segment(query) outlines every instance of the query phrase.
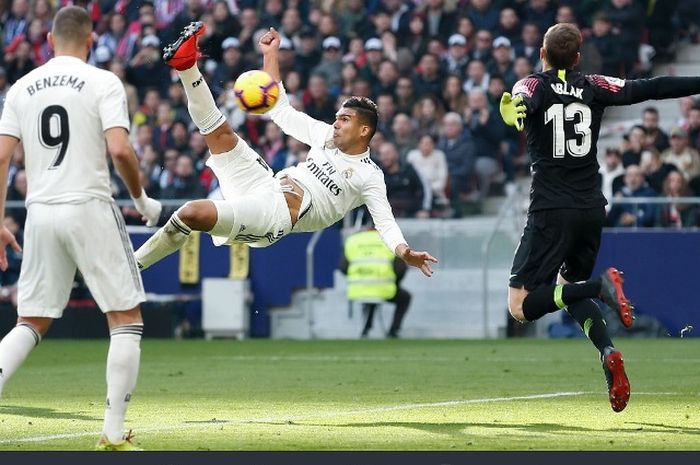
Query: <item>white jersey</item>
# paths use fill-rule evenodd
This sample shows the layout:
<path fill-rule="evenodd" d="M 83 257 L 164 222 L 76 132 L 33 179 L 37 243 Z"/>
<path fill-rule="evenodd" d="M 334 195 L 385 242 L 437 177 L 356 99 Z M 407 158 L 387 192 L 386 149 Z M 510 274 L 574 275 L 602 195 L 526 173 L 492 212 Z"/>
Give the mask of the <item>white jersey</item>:
<path fill-rule="evenodd" d="M 311 206 L 294 227 L 294 232 L 313 231 L 322 229 L 340 220 L 351 210 L 362 205 L 366 205 L 383 240 L 392 252 L 402 243 L 407 243 L 396 222 L 387 198 L 383 172 L 370 158 L 369 149 L 361 155 L 348 155 L 335 148 L 332 139 L 332 125 L 316 120 L 292 107 L 289 102 L 284 88 L 280 82 L 280 95 L 275 106 L 269 113 L 272 119 L 285 133 L 310 146 L 310 150 L 306 161 L 283 170 L 277 175 L 286 174 L 299 182 L 310 195 Z"/>
<path fill-rule="evenodd" d="M 96 68 L 75 57 L 59 56 L 29 73 L 16 82 L 9 91 L 0 120 L 0 133 L 18 138 L 23 142 L 28 185 L 26 204 L 36 203 L 81 203 L 93 198 L 111 201 L 110 177 L 106 155 L 105 130 L 115 127 L 130 128 L 124 88 L 117 76 L 110 72 Z"/>

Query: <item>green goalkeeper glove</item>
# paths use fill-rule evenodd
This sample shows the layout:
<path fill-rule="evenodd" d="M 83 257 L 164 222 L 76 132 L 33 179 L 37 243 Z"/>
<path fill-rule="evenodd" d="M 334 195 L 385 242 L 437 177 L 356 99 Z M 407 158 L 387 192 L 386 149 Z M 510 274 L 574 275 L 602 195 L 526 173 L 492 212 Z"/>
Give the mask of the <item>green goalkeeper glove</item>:
<path fill-rule="evenodd" d="M 526 116 L 527 109 L 523 102 L 521 95 L 514 98 L 513 99 L 511 93 L 505 92 L 502 96 L 499 107 L 501 116 L 505 123 L 510 126 L 514 126 L 519 132 L 524 128 L 524 119 Z"/>

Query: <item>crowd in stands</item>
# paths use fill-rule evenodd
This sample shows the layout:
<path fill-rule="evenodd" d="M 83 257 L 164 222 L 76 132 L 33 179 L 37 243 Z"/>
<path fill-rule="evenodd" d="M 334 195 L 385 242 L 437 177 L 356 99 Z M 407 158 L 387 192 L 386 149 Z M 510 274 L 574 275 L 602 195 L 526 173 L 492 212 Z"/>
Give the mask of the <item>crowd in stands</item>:
<path fill-rule="evenodd" d="M 380 112 L 379 128 L 371 146 L 373 156 L 385 172 L 389 198 L 398 217 L 460 217 L 469 211 L 464 206 L 478 204 L 486 197 L 510 188 L 517 176 L 529 175 L 523 135 L 504 125 L 498 113 L 498 100 L 516 81 L 541 68 L 538 55 L 544 31 L 555 22 L 576 22 L 585 34 L 581 71 L 623 77 L 642 77 L 650 71 L 652 51 L 662 58 L 679 39 L 695 40 L 698 9 L 696 0 L 650 1 L 642 0 L 133 0 L 0 0 L 0 102 L 13 82 L 52 57 L 45 37 L 57 8 L 69 4 L 84 5 L 93 17 L 97 38 L 89 62 L 116 73 L 124 82 L 132 124 L 131 135 L 141 166 L 144 187 L 152 198 L 187 199 L 218 195 L 217 180 L 204 162 L 209 153 L 204 140 L 190 120 L 181 83 L 161 58 L 161 51 L 190 21 L 203 20 L 209 27 L 200 42 L 204 56 L 200 65 L 220 107 L 234 128 L 277 170 L 304 160 L 308 147 L 285 135 L 268 119 L 243 113 L 235 104 L 231 89 L 240 72 L 263 66 L 256 41 L 272 25 L 282 34 L 280 64 L 284 85 L 294 107 L 330 124 L 341 101 L 351 95 L 365 95 L 377 102 Z M 621 151 L 609 151 L 601 178 L 610 195 L 645 195 L 652 192 L 638 187 L 640 175 L 660 195 L 684 194 L 700 171 L 700 108 L 689 100 L 686 120 L 668 136 L 645 117 L 644 124 L 630 133 Z M 21 149 L 12 162 L 8 199 L 22 200 L 27 191 Z M 644 223 L 653 215 L 661 222 L 697 224 L 697 216 L 679 208 L 644 213 Z M 626 224 L 631 220 L 622 207 L 610 212 L 615 224 Z M 115 174 L 113 186 L 115 198 L 129 198 L 126 189 Z M 132 224 L 140 223 L 137 211 L 124 207 L 124 214 Z M 621 172 L 625 169 L 624 187 L 617 186 Z M 675 169 L 684 176 L 664 174 Z"/>

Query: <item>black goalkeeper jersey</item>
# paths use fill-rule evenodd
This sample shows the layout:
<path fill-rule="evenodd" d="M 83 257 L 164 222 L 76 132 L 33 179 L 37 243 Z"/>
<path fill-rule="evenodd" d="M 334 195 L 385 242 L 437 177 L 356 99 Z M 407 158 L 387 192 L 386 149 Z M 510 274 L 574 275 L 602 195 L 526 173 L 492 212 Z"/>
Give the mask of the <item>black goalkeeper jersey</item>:
<path fill-rule="evenodd" d="M 680 97 L 700 93 L 700 78 L 672 77 L 660 77 L 648 79 L 626 80 L 601 75 L 583 75 L 577 72 L 549 70 L 528 76 L 515 84 L 512 94 L 522 96 L 528 109 L 524 124 L 527 136 L 527 148 L 531 161 L 532 181 L 530 211 L 558 208 L 591 208 L 603 206 L 607 203 L 601 191 L 598 177 L 597 144 L 601 121 L 606 106 L 632 104 L 647 100 Z"/>

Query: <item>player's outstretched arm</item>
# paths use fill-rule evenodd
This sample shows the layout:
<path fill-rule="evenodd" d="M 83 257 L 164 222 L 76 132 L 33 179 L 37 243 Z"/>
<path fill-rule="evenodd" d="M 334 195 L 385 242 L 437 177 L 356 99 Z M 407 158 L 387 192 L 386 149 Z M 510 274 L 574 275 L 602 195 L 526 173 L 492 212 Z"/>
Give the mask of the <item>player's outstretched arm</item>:
<path fill-rule="evenodd" d="M 263 54 L 263 69 L 276 81 L 280 84 L 280 95 L 275 105 L 268 113 L 271 118 L 282 130 L 286 134 L 310 146 L 320 146 L 324 145 L 331 129 L 331 125 L 315 119 L 304 113 L 292 107 L 281 84 L 281 76 L 279 68 L 278 55 L 280 43 L 280 34 L 271 26 L 268 31 L 262 35 L 259 41 L 259 46 Z"/>
<path fill-rule="evenodd" d="M 147 226 L 156 226 L 163 207 L 159 201 L 149 198 L 142 186 L 140 182 L 140 176 L 137 157 L 128 139 L 127 130 L 119 126 L 105 130 L 105 134 L 109 153 L 113 160 L 116 168 L 120 176 L 124 181 L 137 210 L 142 215 Z"/>
<path fill-rule="evenodd" d="M 0 135 L 0 270 L 6 271 L 8 266 L 6 251 L 6 246 L 10 245 L 15 251 L 20 252 L 21 248 L 17 242 L 13 233 L 4 226 L 4 219 L 5 205 L 7 190 L 7 184 L 9 165 L 15 150 L 19 142 L 15 137 L 4 135 Z"/>
<path fill-rule="evenodd" d="M 524 127 L 524 118 L 526 117 L 527 109 L 526 105 L 525 105 L 521 96 L 517 96 L 513 98 L 509 92 L 505 92 L 501 98 L 499 108 L 503 121 L 510 126 L 514 126 L 518 131 L 522 131 Z"/>
<path fill-rule="evenodd" d="M 427 252 L 423 251 L 414 251 L 409 248 L 407 244 L 400 244 L 396 247 L 395 254 L 407 264 L 420 269 L 426 277 L 430 277 L 434 274 L 431 265 L 439 261 Z"/>

